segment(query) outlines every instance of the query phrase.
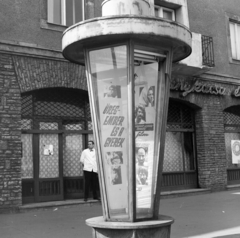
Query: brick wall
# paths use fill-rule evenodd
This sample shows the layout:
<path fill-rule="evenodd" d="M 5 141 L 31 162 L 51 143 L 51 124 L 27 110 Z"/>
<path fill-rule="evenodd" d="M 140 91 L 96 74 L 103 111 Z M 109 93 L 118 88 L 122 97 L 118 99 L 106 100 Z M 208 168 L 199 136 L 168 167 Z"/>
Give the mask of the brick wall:
<path fill-rule="evenodd" d="M 0 57 L 0 212 L 7 210 L 13 210 L 17 209 L 20 204 L 21 206 L 21 138 L 20 121 L 21 103 L 20 92 L 13 65 L 12 57 L 5 54 L 1 54 Z"/>
<path fill-rule="evenodd" d="M 59 87 L 80 89 L 87 90 L 87 83 L 85 73 L 85 68 L 76 64 L 71 63 L 63 61 L 34 58 L 32 57 L 17 56 L 13 56 L 13 61 L 21 92 L 21 93 L 38 89 L 47 88 Z"/>
<path fill-rule="evenodd" d="M 37 58 L 6 54 L 1 54 L 0 57 L 0 136 L 0 212 L 7 212 L 17 210 L 22 205 L 21 180 L 21 93 L 34 90 L 46 88 L 55 88 L 60 87 L 87 90 L 87 84 L 85 74 L 85 68 L 81 66 L 60 60 L 43 59 Z"/>
<path fill-rule="evenodd" d="M 201 188 L 210 188 L 214 190 L 218 190 L 225 189 L 227 182 L 226 160 L 225 145 L 224 129 L 223 114 L 223 110 L 221 102 L 221 96 L 205 95 L 202 99 L 202 108 L 196 111 L 195 117 L 196 127 L 197 154 L 199 184 Z"/>

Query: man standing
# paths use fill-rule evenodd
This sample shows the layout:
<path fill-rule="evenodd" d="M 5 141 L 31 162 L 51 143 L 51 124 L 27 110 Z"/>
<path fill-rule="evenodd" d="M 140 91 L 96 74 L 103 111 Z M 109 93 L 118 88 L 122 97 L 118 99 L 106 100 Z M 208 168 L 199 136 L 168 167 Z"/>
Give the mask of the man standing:
<path fill-rule="evenodd" d="M 96 160 L 96 156 L 94 146 L 94 142 L 92 141 L 88 141 L 88 149 L 83 150 L 80 160 L 80 163 L 82 163 L 84 167 L 83 166 L 84 176 L 84 201 L 87 201 L 89 193 L 89 187 L 91 183 L 91 186 L 93 194 L 93 199 L 95 199 L 100 200 L 97 195 L 98 181 L 97 167 Z"/>

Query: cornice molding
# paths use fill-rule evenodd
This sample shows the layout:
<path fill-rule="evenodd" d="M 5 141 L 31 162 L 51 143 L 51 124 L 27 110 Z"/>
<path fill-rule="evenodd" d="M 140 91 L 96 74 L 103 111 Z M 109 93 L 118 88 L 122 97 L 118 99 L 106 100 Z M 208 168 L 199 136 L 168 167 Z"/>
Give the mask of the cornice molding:
<path fill-rule="evenodd" d="M 43 47 L 36 44 L 14 41 L 8 41 L 0 40 L 0 53 L 4 53 L 16 55 L 26 56 L 38 58 L 49 59 L 60 61 L 68 62 L 67 60 L 63 58 L 62 53 L 60 50 L 48 49 Z"/>

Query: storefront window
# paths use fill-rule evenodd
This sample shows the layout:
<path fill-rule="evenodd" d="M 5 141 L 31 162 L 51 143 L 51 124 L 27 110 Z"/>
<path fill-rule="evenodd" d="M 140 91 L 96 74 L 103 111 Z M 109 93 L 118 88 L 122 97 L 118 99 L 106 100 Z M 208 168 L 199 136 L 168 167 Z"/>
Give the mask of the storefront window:
<path fill-rule="evenodd" d="M 224 116 L 225 136 L 226 156 L 227 160 L 227 167 L 230 168 L 240 168 L 240 116 L 238 112 L 240 110 L 236 107 L 231 107 L 224 112 Z"/>
<path fill-rule="evenodd" d="M 193 113 L 191 109 L 178 103 L 170 101 L 168 114 L 167 131 L 166 133 L 165 150 L 163 169 L 163 172 L 175 172 L 188 171 L 195 170 L 195 164 L 194 141 L 194 122 Z"/>

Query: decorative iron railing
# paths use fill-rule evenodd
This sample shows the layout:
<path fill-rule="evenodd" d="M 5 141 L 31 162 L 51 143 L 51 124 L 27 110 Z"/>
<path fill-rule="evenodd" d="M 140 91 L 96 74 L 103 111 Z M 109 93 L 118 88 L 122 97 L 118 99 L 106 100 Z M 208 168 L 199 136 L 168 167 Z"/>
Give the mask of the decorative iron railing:
<path fill-rule="evenodd" d="M 202 35 L 202 51 L 203 65 L 210 67 L 214 67 L 215 66 L 214 57 L 213 40 L 213 38 L 209 36 L 206 36 Z"/>

